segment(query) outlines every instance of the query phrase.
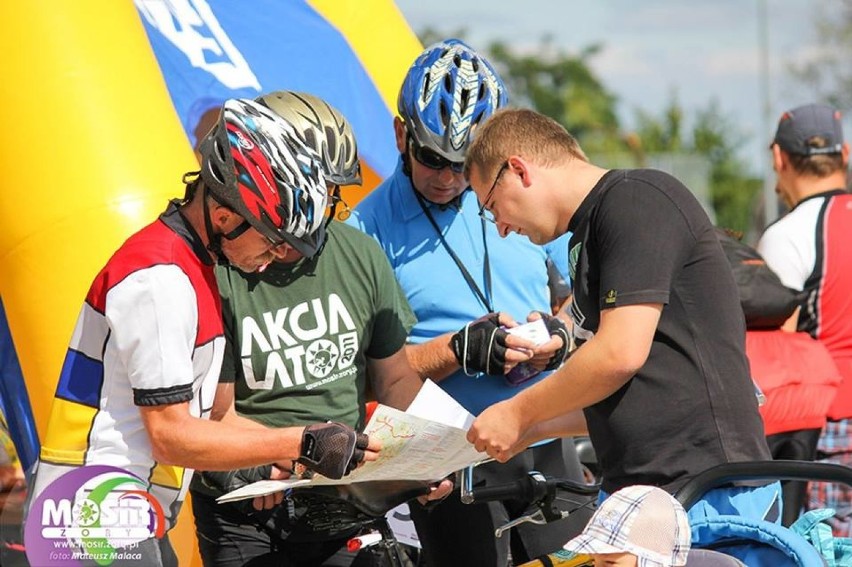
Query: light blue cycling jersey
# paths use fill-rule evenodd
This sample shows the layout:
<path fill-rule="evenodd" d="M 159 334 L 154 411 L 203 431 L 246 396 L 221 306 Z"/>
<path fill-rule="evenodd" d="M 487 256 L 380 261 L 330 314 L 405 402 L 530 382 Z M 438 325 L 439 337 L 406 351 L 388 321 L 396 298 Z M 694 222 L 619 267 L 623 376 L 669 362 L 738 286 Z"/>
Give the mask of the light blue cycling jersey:
<path fill-rule="evenodd" d="M 373 236 L 384 250 L 418 321 L 410 333 L 409 342 L 418 344 L 448 332 L 455 332 L 467 323 L 486 314 L 489 310 L 468 283 L 418 202 L 409 177 L 404 174 L 400 160 L 394 173 L 362 200 L 346 222 Z M 565 254 L 569 238 L 563 237 L 545 246 L 534 245 L 526 237 L 513 234 L 501 239 L 494 224 L 485 221 L 485 245 L 483 241 L 483 222 L 478 215 L 479 204 L 474 193 L 469 190 L 462 194 L 459 207 L 451 206 L 445 208 L 425 202 L 449 246 L 457 256 L 483 294 L 487 295 L 494 311 L 507 312 L 521 324 L 533 309 L 550 313 L 550 297 L 546 261 L 549 252 Z M 477 415 L 491 404 L 509 398 L 521 389 L 544 378 L 545 372 L 519 386 L 509 385 L 504 377 L 480 374 L 470 377 L 460 370 L 438 383 L 471 413 Z M 492 286 L 488 294 L 485 283 L 485 250 L 487 246 Z"/>

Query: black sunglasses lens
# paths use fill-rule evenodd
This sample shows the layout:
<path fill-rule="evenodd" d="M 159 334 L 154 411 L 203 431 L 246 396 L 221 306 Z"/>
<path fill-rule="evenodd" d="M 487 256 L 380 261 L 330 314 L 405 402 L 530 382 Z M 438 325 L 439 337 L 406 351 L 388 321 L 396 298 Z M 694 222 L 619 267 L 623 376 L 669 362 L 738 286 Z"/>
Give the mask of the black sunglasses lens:
<path fill-rule="evenodd" d="M 424 148 L 418 148 L 414 155 L 422 164 L 433 169 L 440 169 L 447 166 L 448 162 L 441 156 L 431 150 Z"/>
<path fill-rule="evenodd" d="M 461 173 L 463 170 L 463 163 L 452 162 L 428 148 L 415 147 L 414 154 L 418 162 L 431 169 L 440 170 L 449 167 L 456 173 Z"/>

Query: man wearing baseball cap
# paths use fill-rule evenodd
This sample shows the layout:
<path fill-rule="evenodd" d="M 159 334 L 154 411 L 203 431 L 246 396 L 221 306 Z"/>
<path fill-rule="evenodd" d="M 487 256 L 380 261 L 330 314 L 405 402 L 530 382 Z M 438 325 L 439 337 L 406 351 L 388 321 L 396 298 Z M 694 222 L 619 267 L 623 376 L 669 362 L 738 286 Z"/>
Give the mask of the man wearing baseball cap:
<path fill-rule="evenodd" d="M 785 112 L 781 117 L 771 146 L 773 166 L 777 176 L 776 194 L 792 210 L 766 229 L 758 244 L 758 251 L 787 287 L 806 292 L 800 307 L 784 325 L 784 330 L 806 332 L 825 344 L 843 378 L 828 412 L 828 421 L 819 438 L 817 456 L 819 460 L 852 466 L 852 293 L 852 196 L 847 191 L 847 172 L 850 146 L 843 139 L 841 115 L 838 110 L 824 104 L 808 104 Z M 852 488 L 841 485 L 828 490 L 825 484 L 811 483 L 810 506 L 819 508 L 828 507 L 837 510 L 833 525 L 835 536 L 852 536 Z"/>

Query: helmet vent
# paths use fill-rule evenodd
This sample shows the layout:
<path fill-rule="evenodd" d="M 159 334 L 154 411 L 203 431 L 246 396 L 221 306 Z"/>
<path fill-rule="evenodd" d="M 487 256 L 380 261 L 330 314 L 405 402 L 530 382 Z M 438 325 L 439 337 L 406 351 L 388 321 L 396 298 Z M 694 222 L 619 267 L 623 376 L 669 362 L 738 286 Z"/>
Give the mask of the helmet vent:
<path fill-rule="evenodd" d="M 337 137 L 334 129 L 330 127 L 325 127 L 325 135 L 327 147 L 329 150 L 333 148 L 337 148 L 340 143 L 337 139 Z"/>
<path fill-rule="evenodd" d="M 217 135 L 213 142 L 214 151 L 216 152 L 216 157 L 221 161 L 226 161 L 226 149 L 222 146 L 221 141 Z"/>
<path fill-rule="evenodd" d="M 479 86 L 478 99 L 479 100 L 483 100 L 486 96 L 486 86 L 484 82 L 481 82 Z"/>
<path fill-rule="evenodd" d="M 471 94 L 469 89 L 463 89 L 461 93 L 461 103 L 460 114 L 464 115 L 469 104 L 470 100 L 470 94 Z"/>
<path fill-rule="evenodd" d="M 319 144 L 314 131 L 311 129 L 306 129 L 303 131 L 303 135 L 305 143 L 308 147 L 319 151 Z"/>
<path fill-rule="evenodd" d="M 262 115 L 258 110 L 253 107 L 249 106 L 244 107 L 244 111 L 247 115 L 251 115 L 255 117 L 261 117 Z"/>
<path fill-rule="evenodd" d="M 479 60 L 478 58 L 475 58 L 471 59 L 471 64 L 474 72 L 477 73 L 479 72 Z"/>
<path fill-rule="evenodd" d="M 453 85 L 452 78 L 449 73 L 444 76 L 444 88 L 446 92 L 451 93 L 453 92 Z"/>
<path fill-rule="evenodd" d="M 456 53 L 453 58 L 453 64 L 458 68 L 462 67 L 461 66 L 462 61 L 461 56 L 457 53 Z"/>
<path fill-rule="evenodd" d="M 208 164 L 208 170 L 213 176 L 216 181 L 220 183 L 224 183 L 224 177 L 221 171 L 216 163 L 209 161 Z"/>
<path fill-rule="evenodd" d="M 442 124 L 447 125 L 449 124 L 449 112 L 446 105 L 443 100 L 440 103 L 440 110 L 441 120 Z"/>

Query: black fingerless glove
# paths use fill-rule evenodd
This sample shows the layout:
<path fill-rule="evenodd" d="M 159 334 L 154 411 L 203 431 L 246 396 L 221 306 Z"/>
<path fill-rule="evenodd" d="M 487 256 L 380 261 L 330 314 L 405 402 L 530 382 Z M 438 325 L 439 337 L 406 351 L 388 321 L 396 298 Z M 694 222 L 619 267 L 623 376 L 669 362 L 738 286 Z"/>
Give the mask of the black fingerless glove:
<path fill-rule="evenodd" d="M 568 356 L 570 352 L 570 339 L 567 327 L 563 321 L 557 317 L 543 312 L 539 312 L 551 337 L 555 336 L 559 336 L 563 342 L 562 347 L 554 353 L 544 370 L 554 370 L 560 367 Z"/>
<path fill-rule="evenodd" d="M 506 360 L 506 344 L 507 332 L 500 326 L 498 313 L 490 313 L 485 316 L 468 324 L 452 336 L 450 344 L 457 361 L 467 375 L 472 376 L 479 372 L 495 376 L 503 376 Z"/>
<path fill-rule="evenodd" d="M 367 435 L 357 433 L 350 427 L 344 424 L 336 422 L 308 425 L 303 432 L 301 452 L 300 457 L 295 461 L 330 479 L 339 479 L 355 469 L 364 458 L 366 449 L 369 441 Z"/>

